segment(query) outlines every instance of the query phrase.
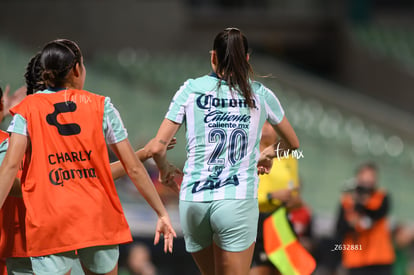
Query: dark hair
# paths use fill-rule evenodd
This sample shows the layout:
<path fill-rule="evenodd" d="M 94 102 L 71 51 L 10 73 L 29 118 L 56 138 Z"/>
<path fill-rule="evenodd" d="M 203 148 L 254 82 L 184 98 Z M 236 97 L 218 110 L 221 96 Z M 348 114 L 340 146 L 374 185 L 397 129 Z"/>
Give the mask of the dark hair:
<path fill-rule="evenodd" d="M 248 49 L 248 43 L 247 39 L 238 28 L 228 28 L 216 35 L 214 42 L 213 49 L 216 53 L 217 59 L 217 73 L 221 79 L 225 80 L 229 86 L 230 90 L 237 90 L 246 100 L 246 102 L 250 108 L 254 107 L 252 88 L 249 81 L 253 71 L 247 59 Z"/>
<path fill-rule="evenodd" d="M 81 63 L 82 55 L 80 49 L 76 43 L 72 41 L 64 39 L 60 39 L 49 42 L 45 45 L 41 52 L 40 57 L 40 65 L 42 70 L 41 77 L 47 87 L 59 87 L 63 86 L 66 79 L 66 77 L 69 72 L 76 64 Z"/>
<path fill-rule="evenodd" d="M 3 96 L 3 91 L 1 87 L 0 88 L 0 100 Z"/>
<path fill-rule="evenodd" d="M 370 170 L 376 173 L 378 172 L 378 167 L 376 163 L 372 162 L 366 162 L 361 164 L 357 167 L 356 172 L 355 174 L 357 175 L 361 172 L 365 170 Z"/>
<path fill-rule="evenodd" d="M 37 53 L 36 55 L 32 57 L 26 68 L 25 78 L 27 90 L 27 95 L 32 94 L 38 91 L 46 89 L 46 85 L 42 79 L 42 72 L 43 72 L 42 68 L 40 64 L 40 58 L 41 54 Z"/>

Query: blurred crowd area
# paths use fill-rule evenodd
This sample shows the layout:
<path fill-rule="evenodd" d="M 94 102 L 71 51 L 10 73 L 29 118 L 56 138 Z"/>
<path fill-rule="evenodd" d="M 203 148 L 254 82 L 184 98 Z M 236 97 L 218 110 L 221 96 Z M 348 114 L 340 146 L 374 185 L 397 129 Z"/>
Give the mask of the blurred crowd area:
<path fill-rule="evenodd" d="M 136 149 L 146 144 L 155 134 L 168 108 L 170 100 L 184 81 L 210 72 L 209 54 L 214 34 L 226 26 L 239 26 L 251 41 L 251 58 L 256 78 L 274 91 L 285 108 L 287 116 L 298 134 L 304 156 L 299 162 L 299 172 L 303 182 L 301 195 L 312 215 L 309 238 L 310 248 L 318 263 L 317 274 L 346 274 L 341 266 L 341 251 L 332 251 L 335 240 L 341 195 L 356 188 L 355 169 L 361 163 L 372 160 L 378 167 L 378 185 L 388 191 L 391 203 L 388 215 L 394 244 L 402 272 L 394 275 L 414 274 L 412 234 L 414 219 L 412 214 L 414 190 L 414 104 L 414 1 L 359 0 L 349 1 L 298 0 L 222 1 L 191 0 L 185 1 L 127 1 L 119 5 L 104 1 L 59 1 L 54 8 L 45 0 L 35 5 L 29 1 L 0 1 L 0 10 L 7 12 L 0 19 L 0 87 L 10 85 L 12 92 L 24 84 L 23 77 L 26 65 L 30 58 L 46 41 L 59 37 L 77 40 L 84 51 L 87 71 L 86 89 L 110 97 L 120 112 L 129 134 L 129 139 Z M 120 265 L 123 274 L 197 274 L 194 264 L 185 249 L 181 233 L 176 243 L 174 255 L 163 255 L 161 247 L 153 247 L 151 238 L 156 217 L 127 178 L 122 178 L 115 183 L 136 242 L 122 247 Z M 177 196 L 164 188 L 157 182 L 158 172 L 153 162 L 147 161 L 146 166 L 171 215 L 173 224 L 180 233 Z M 185 160 L 185 136 L 182 128 L 177 135 L 177 147 L 167 154 L 173 163 L 182 168 Z M 67 16 L 80 13 L 75 31 L 65 24 L 59 29 L 56 23 L 57 15 Z M 36 19 L 40 11 L 47 7 L 51 10 L 44 22 Z M 18 18 L 26 27 L 28 19 L 38 31 L 20 27 L 12 18 Z M 1 128 L 5 130 L 10 120 L 2 122 Z"/>

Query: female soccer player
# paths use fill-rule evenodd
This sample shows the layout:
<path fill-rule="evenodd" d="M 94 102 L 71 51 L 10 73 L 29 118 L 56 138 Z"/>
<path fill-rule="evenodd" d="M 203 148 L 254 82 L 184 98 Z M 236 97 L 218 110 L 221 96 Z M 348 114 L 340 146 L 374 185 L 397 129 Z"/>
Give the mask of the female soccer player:
<path fill-rule="evenodd" d="M 195 79 L 188 79 L 174 97 L 167 114 L 156 136 L 147 146 L 152 153 L 161 174 L 161 180 L 168 179 L 174 175 L 168 167 L 166 160 L 166 146 L 184 121 L 186 125 L 187 147 L 187 160 L 184 170 L 184 176 L 180 193 L 180 217 L 186 243 L 186 248 L 193 256 L 202 274 L 248 274 L 250 266 L 257 230 L 258 211 L 257 192 L 257 168 L 259 157 L 259 145 L 262 126 L 267 119 L 283 139 L 286 148 L 298 148 L 299 142 L 295 133 L 285 116 L 282 107 L 274 94 L 260 83 L 251 81 L 249 77 L 252 70 L 249 63 L 248 44 L 246 37 L 237 28 L 228 28 L 218 34 L 215 38 L 211 55 L 212 74 Z M 275 156 L 273 144 L 262 157 L 260 165 L 269 168 L 269 160 Z"/>
<path fill-rule="evenodd" d="M 112 180 L 106 144 L 117 154 L 131 179 L 144 197 L 157 213 L 158 219 L 154 243 L 158 243 L 161 233 L 165 238 L 164 250 L 172 252 L 172 243 L 175 233 L 171 226 L 169 217 L 142 164 L 134 154 L 128 141 L 126 132 L 118 113 L 108 99 L 82 90 L 86 73 L 80 49 L 75 43 L 67 40 L 56 40 L 45 45 L 39 60 L 43 70 L 42 79 L 49 89 L 27 97 L 17 106 L 11 109 L 14 118 L 9 128 L 11 135 L 9 148 L 0 170 L 0 205 L 2 205 L 11 187 L 21 161 L 25 154 L 26 160 L 23 168 L 22 191 L 27 210 L 26 221 L 27 253 L 31 256 L 34 273 L 39 274 L 65 274 L 70 271 L 72 265 L 78 254 L 87 274 L 117 274 L 118 244 L 131 241 L 131 236 Z"/>
<path fill-rule="evenodd" d="M 7 224 L 8 219 L 14 221 L 15 215 L 20 216 L 24 218 L 24 208 L 19 207 L 19 205 L 15 205 L 15 198 L 11 197 L 6 200 L 5 207 L 1 209 L 0 214 L 0 224 L 2 225 L 0 228 L 0 274 L 7 274 L 6 265 L 7 250 L 12 250 L 16 253 L 19 254 L 19 248 L 24 244 L 20 242 L 20 238 L 16 238 L 16 240 L 11 241 L 3 236 L 7 235 L 14 230 L 15 224 Z M 4 157 L 8 147 L 8 140 L 9 134 L 1 130 L 0 131 L 0 165 Z M 10 103 L 5 101 L 9 89 L 7 86 L 5 93 L 5 98 L 3 98 L 3 92 L 0 87 L 0 121 L 3 121 L 4 114 L 8 113 L 7 105 Z"/>
<path fill-rule="evenodd" d="M 16 260 L 11 263 L 7 261 L 9 268 L 9 274 L 30 274 L 31 270 L 24 263 L 30 262 L 30 258 L 22 259 L 21 257 L 26 257 L 24 231 L 25 207 L 21 195 L 19 174 L 15 180 L 15 184 L 9 195 L 0 210 L 0 261 L 1 263 L 0 274 L 7 274 L 6 261 L 10 257 L 16 257 Z M 0 122 L 8 114 L 10 107 L 19 103 L 24 97 L 26 93 L 26 88 L 22 87 L 15 91 L 13 95 L 9 97 L 10 87 L 6 86 L 4 96 L 1 87 L 0 90 L 0 99 L 1 103 L 0 114 Z M 8 149 L 9 139 L 9 134 L 1 130 L 0 131 L 0 165 L 2 162 Z M 17 272 L 12 272 L 11 269 Z"/>
<path fill-rule="evenodd" d="M 26 247 L 25 228 L 25 214 L 26 212 L 23 200 L 21 196 L 20 180 L 17 179 L 13 191 L 11 192 L 0 210 L 0 243 L 0 258 L 5 269 L 7 261 L 7 269 L 9 274 L 33 274 L 32 265 L 30 259 L 27 255 Z M 41 78 L 42 69 L 39 62 L 40 56 L 38 52 L 30 61 L 25 72 L 26 87 L 21 87 L 11 96 L 8 95 L 9 91 L 9 87 L 7 87 L 3 98 L 0 87 L 0 98 L 4 101 L 0 110 L 0 122 L 5 114 L 9 114 L 10 107 L 16 105 L 23 99 L 25 94 L 32 94 L 38 91 L 47 90 Z M 2 163 L 8 147 L 8 134 L 0 130 L 0 164 Z M 115 180 L 127 174 L 119 161 L 110 164 L 113 179 Z M 152 156 L 146 151 L 141 149 L 136 152 L 137 157 L 143 162 Z M 72 269 L 72 274 L 83 274 L 82 267 L 77 260 Z M 173 149 L 177 140 L 173 139 L 168 148 Z M 19 174 L 17 178 L 21 178 Z M 4 270 L 2 274 L 7 272 Z"/>

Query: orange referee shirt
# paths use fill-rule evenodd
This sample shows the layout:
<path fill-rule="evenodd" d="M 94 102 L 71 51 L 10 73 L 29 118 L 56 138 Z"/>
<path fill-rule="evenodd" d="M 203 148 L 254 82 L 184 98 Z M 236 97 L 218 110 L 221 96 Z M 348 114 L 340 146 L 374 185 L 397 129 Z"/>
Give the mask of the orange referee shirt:
<path fill-rule="evenodd" d="M 28 256 L 39 256 L 53 254 L 87 247 L 125 243 L 132 240 L 129 227 L 124 216 L 111 174 L 106 144 L 102 127 L 104 116 L 104 97 L 82 90 L 64 90 L 49 94 L 40 93 L 28 96 L 18 105 L 9 111 L 13 114 L 19 114 L 27 120 L 27 131 L 30 137 L 31 145 L 31 155 L 26 155 L 27 159 L 24 169 L 25 177 L 22 181 L 22 189 L 26 210 L 26 226 L 27 248 Z"/>

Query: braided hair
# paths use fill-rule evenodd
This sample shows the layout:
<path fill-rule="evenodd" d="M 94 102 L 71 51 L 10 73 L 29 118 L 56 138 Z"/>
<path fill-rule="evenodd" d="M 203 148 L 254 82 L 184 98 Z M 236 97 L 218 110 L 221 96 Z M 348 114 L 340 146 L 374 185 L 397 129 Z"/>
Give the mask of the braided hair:
<path fill-rule="evenodd" d="M 43 71 L 39 61 L 40 59 L 40 53 L 37 53 L 36 55 L 32 57 L 26 68 L 25 78 L 27 89 L 27 95 L 32 94 L 38 91 L 46 89 L 46 85 L 45 85 L 43 80 L 42 79 L 42 71 Z"/>

